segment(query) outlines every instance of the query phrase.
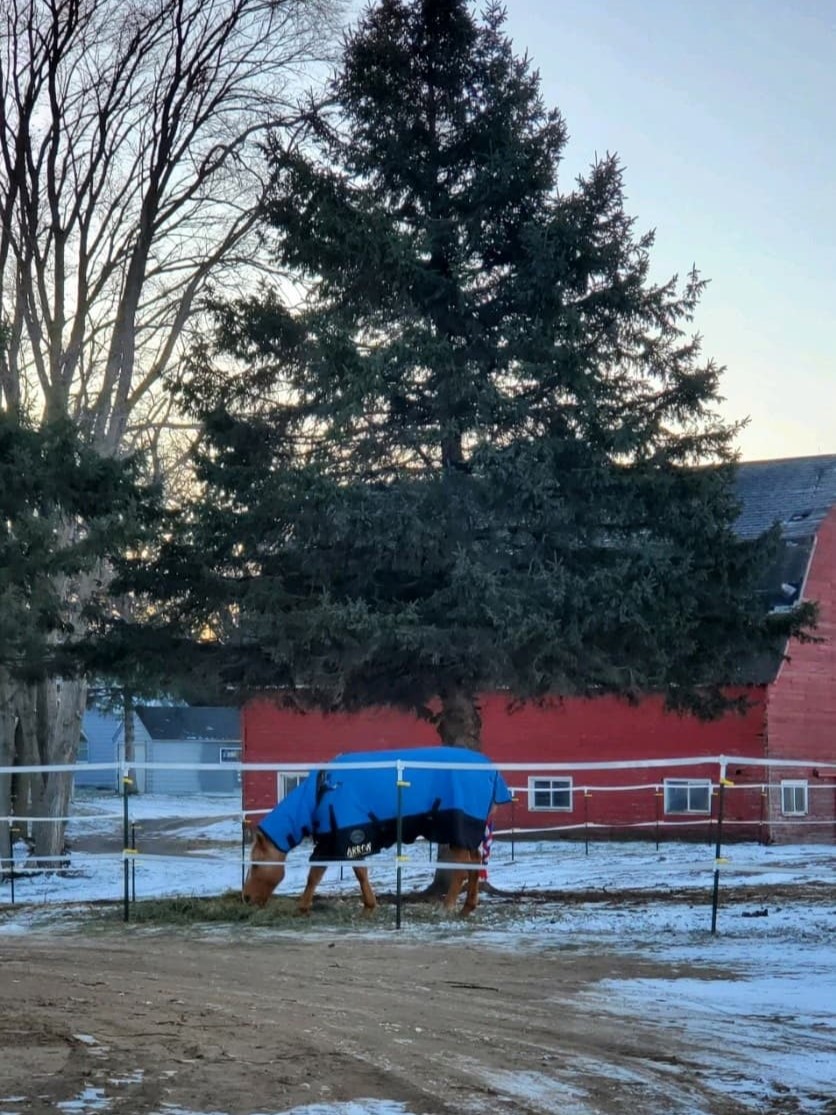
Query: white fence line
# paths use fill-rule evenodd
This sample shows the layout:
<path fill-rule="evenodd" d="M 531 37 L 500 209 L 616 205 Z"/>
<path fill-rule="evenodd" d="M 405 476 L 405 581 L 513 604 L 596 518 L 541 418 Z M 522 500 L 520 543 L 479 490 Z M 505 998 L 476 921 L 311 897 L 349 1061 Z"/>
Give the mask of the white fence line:
<path fill-rule="evenodd" d="M 398 760 L 302 762 L 179 762 L 135 761 L 125 762 L 25 765 L 0 766 L 0 774 L 47 773 L 96 771 L 161 770 L 223 771 L 240 773 L 259 772 L 305 773 L 313 770 L 380 769 L 395 769 L 400 765 L 408 769 L 474 770 L 472 763 L 409 760 L 407 748 Z M 492 762 L 481 764 L 475 769 L 518 772 L 595 771 L 601 770 L 679 768 L 706 765 L 763 767 L 776 769 L 806 767 L 836 771 L 836 763 L 813 759 L 780 759 L 718 754 L 648 759 L 631 759 L 600 761 L 552 762 Z"/>
<path fill-rule="evenodd" d="M 61 816 L 13 815 L 0 815 L 0 822 L 21 822 L 32 823 L 101 821 L 106 820 L 122 821 L 123 813 L 120 808 L 119 812 L 93 814 L 88 817 L 78 813 Z M 617 785 L 584 784 L 567 787 L 566 791 L 573 794 L 593 796 L 598 793 L 608 793 L 644 791 L 662 792 L 666 786 L 664 782 Z M 726 792 L 731 794 L 736 791 L 781 792 L 782 782 L 748 782 L 730 784 L 725 785 Z M 207 818 L 225 819 L 238 816 L 243 822 L 252 817 L 265 815 L 271 811 L 273 806 L 254 809 L 226 810 L 220 813 L 208 812 L 201 814 Z M 808 783 L 807 790 L 809 794 L 825 791 L 833 793 L 834 787 L 828 783 Z M 509 786 L 509 790 L 514 794 L 520 795 L 515 804 L 532 792 L 528 785 Z M 699 814 L 693 814 L 693 820 L 679 821 L 659 821 L 666 824 L 699 824 Z M 573 811 L 574 805 L 571 809 L 548 808 L 529 812 L 557 813 Z M 172 796 L 162 792 L 150 794 L 144 793 L 137 796 L 141 799 Z M 116 789 L 110 791 L 99 789 L 98 793 L 112 793 L 114 800 L 122 800 Z M 627 822 L 605 823 L 601 827 L 627 827 Z M 758 824 L 757 820 L 735 822 L 726 817 L 725 823 Z M 719 787 L 719 783 L 710 781 L 710 788 L 715 792 Z M 797 823 L 809 824 L 814 822 L 801 818 Z M 546 827 L 537 826 L 537 831 L 549 831 Z M 651 820 L 640 823 L 652 825 L 657 822 Z M 789 816 L 783 823 L 794 823 Z M 212 792 L 197 796 L 215 796 Z M 134 822 L 139 827 L 143 821 Z M 710 819 L 706 818 L 705 823 L 710 823 Z"/>

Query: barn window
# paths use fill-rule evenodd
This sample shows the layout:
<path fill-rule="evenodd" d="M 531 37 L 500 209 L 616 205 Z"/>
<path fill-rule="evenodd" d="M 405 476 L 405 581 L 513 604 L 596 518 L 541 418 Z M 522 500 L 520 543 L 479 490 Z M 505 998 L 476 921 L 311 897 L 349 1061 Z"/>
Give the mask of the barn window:
<path fill-rule="evenodd" d="M 783 815 L 808 815 L 808 785 L 806 781 L 800 780 L 785 780 L 781 782 L 782 810 Z"/>
<path fill-rule="evenodd" d="M 711 814 L 711 781 L 706 779 L 666 779 L 664 783 L 664 807 L 666 813 L 684 813 Z"/>
<path fill-rule="evenodd" d="M 572 811 L 572 778 L 541 778 L 533 777 L 528 779 L 529 810 L 533 811 L 542 810 L 555 810 Z"/>
<path fill-rule="evenodd" d="M 304 781 L 307 776 L 308 772 L 300 771 L 301 772 L 283 773 L 279 773 L 277 777 L 278 782 L 277 789 L 277 800 L 280 801 L 286 797 L 298 786 Z"/>

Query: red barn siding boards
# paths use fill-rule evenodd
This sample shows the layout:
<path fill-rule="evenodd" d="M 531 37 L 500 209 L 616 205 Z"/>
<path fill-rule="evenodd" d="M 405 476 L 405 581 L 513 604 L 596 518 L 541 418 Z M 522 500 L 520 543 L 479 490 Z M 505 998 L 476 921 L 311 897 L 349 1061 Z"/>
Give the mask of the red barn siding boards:
<path fill-rule="evenodd" d="M 379 708 L 353 713 L 323 713 L 315 711 L 304 712 L 282 707 L 266 699 L 249 703 L 243 710 L 244 762 L 281 763 L 325 763 L 342 751 L 361 750 L 381 750 L 402 745 L 427 746 L 440 742 L 432 725 L 395 709 Z M 273 809 L 277 799 L 277 772 L 244 772 L 244 807 L 247 812 Z"/>
<path fill-rule="evenodd" d="M 547 704 L 510 707 L 504 697 L 495 695 L 483 698 L 483 749 L 496 762 L 575 763 L 682 758 L 722 754 L 762 758 L 765 690 L 756 688 L 746 691 L 751 706 L 744 716 L 733 712 L 711 723 L 666 711 L 661 697 L 651 696 L 634 705 L 610 696 L 590 699 L 572 698 Z M 636 835 L 653 836 L 657 811 L 668 835 L 677 827 L 680 835 L 707 832 L 707 819 L 664 814 L 655 787 L 669 777 L 717 780 L 716 763 L 681 767 L 631 768 L 597 771 L 565 771 L 573 786 L 571 811 L 544 811 L 530 809 L 529 779 L 540 776 L 540 772 L 508 772 L 507 779 L 516 790 L 515 828 L 542 829 L 589 824 Z M 760 791 L 746 791 L 745 783 L 760 780 L 759 768 L 744 768 L 737 787 L 727 795 L 725 812 L 731 835 L 753 835 L 760 820 Z M 604 787 L 642 786 L 634 791 L 605 789 Z M 543 777 L 563 777 L 565 772 L 541 772 Z"/>
<path fill-rule="evenodd" d="M 735 713 L 709 723 L 665 711 L 661 697 L 648 697 L 635 706 L 614 697 L 556 700 L 540 705 L 510 705 L 505 695 L 486 695 L 482 700 L 483 750 L 494 762 L 571 763 L 638 760 L 724 754 L 760 758 L 763 754 L 764 689 L 746 691 L 752 705 L 744 716 Z M 667 833 L 708 835 L 708 817 L 665 815 L 655 787 L 667 777 L 717 779 L 717 764 L 699 764 L 687 767 L 628 768 L 602 771 L 539 772 L 543 778 L 572 778 L 571 809 L 532 810 L 529 782 L 538 772 L 507 772 L 507 780 L 517 790 L 517 804 L 500 809 L 496 828 L 580 831 L 586 822 L 597 827 L 599 836 L 616 832 L 653 837 L 657 815 Z M 258 700 L 244 709 L 244 762 L 320 763 L 345 750 L 427 745 L 439 742 L 432 725 L 390 708 L 349 714 L 303 713 Z M 762 771 L 746 767 L 741 773 L 740 784 L 728 794 L 726 808 L 730 836 L 757 836 L 762 819 L 760 791 L 746 791 L 742 783 L 762 780 Z M 249 812 L 272 809 L 277 797 L 276 772 L 246 772 L 244 778 L 245 807 Z M 630 790 L 603 789 L 629 786 L 642 787 Z"/>
<path fill-rule="evenodd" d="M 767 709 L 767 735 L 768 757 L 774 759 L 798 759 L 824 763 L 836 763 L 836 510 L 834 506 L 819 528 L 808 571 L 804 596 L 820 604 L 818 635 L 824 642 L 790 645 L 789 656 L 769 690 Z M 769 797 L 772 840 L 784 842 L 815 841 L 834 842 L 836 834 L 836 770 L 821 770 L 817 778 L 810 767 L 773 768 L 770 781 L 773 785 L 792 778 L 808 782 L 808 815 L 791 818 L 783 815 L 780 789 L 772 790 Z"/>

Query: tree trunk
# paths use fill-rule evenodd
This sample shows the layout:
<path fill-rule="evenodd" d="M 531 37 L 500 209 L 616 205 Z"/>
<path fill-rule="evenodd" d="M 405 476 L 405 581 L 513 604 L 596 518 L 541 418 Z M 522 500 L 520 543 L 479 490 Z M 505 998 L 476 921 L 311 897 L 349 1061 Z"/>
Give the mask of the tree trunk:
<path fill-rule="evenodd" d="M 11 767 L 14 760 L 14 746 L 16 719 L 14 703 L 14 684 L 5 671 L 0 670 L 0 767 Z M 12 773 L 0 773 L 0 859 L 4 859 L 10 855 L 10 823 L 6 818 L 12 815 Z M 4 870 L 0 872 L 0 878 L 11 868 L 11 864 L 6 864 Z"/>
<path fill-rule="evenodd" d="M 465 747 L 474 750 L 481 750 L 481 717 L 478 702 L 473 694 L 457 686 L 451 686 L 441 691 L 441 709 L 437 721 L 437 728 L 442 744 Z"/>
<path fill-rule="evenodd" d="M 20 685 L 17 692 L 18 736 L 16 761 L 20 765 L 61 765 L 75 762 L 81 730 L 81 722 L 86 699 L 86 682 L 78 680 L 43 679 L 32 685 Z M 58 871 L 62 862 L 51 857 L 63 857 L 66 852 L 66 822 L 73 786 L 73 772 L 39 772 L 20 776 L 16 811 L 26 823 L 26 818 L 52 818 L 48 820 L 29 820 L 28 825 L 33 844 L 32 865 Z"/>
<path fill-rule="evenodd" d="M 481 750 L 481 716 L 477 699 L 473 694 L 457 686 L 450 686 L 441 691 L 441 708 L 436 724 L 441 743 L 450 746 L 458 746 L 474 750 Z M 432 880 L 425 892 L 428 896 L 441 898 L 446 894 L 450 884 L 449 871 L 441 869 L 436 871 Z M 437 859 L 441 863 L 449 862 L 449 848 L 445 845 L 439 845 Z"/>
<path fill-rule="evenodd" d="M 134 696 L 132 689 L 124 688 L 122 693 L 123 715 L 124 763 L 125 769 L 122 775 L 129 779 L 126 792 L 131 795 L 138 792 L 136 772 L 134 766 L 136 757 L 135 749 Z"/>

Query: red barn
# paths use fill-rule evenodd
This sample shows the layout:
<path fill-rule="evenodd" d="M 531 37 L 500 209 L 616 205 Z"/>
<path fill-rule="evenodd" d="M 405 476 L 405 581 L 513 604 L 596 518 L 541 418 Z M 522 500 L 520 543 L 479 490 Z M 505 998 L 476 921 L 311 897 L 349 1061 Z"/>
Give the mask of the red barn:
<path fill-rule="evenodd" d="M 790 647 L 790 660 L 765 668 L 762 684 L 746 688 L 750 706 L 744 716 L 733 712 L 711 723 L 665 711 L 661 697 L 649 696 L 634 706 L 613 697 L 556 699 L 543 705 L 512 706 L 503 694 L 482 696 L 483 751 L 498 764 L 544 764 L 541 769 L 505 770 L 516 793 L 516 805 L 503 807 L 497 827 L 580 834 L 594 827 L 599 835 L 653 835 L 658 831 L 705 835 L 717 814 L 718 763 L 685 762 L 695 757 L 732 756 L 749 761 L 728 766 L 724 810 L 728 836 L 777 840 L 834 840 L 836 829 L 836 456 L 747 463 L 740 466 L 739 491 L 744 508 L 737 527 L 742 535 L 754 536 L 777 520 L 782 526 L 785 547 L 767 586 L 774 609 L 790 607 L 802 597 L 820 601 L 820 642 Z M 302 713 L 262 699 L 245 706 L 243 717 L 243 761 L 250 763 L 317 765 L 340 752 L 437 743 L 434 727 L 404 712 L 384 707 L 351 714 Z M 248 771 L 244 777 L 245 809 L 254 812 L 271 808 L 301 776 L 298 771 Z M 757 760 L 781 760 L 788 765 L 768 768 Z M 587 770 L 589 762 L 622 765 Z"/>

